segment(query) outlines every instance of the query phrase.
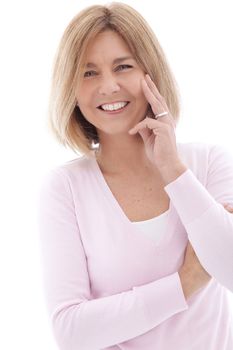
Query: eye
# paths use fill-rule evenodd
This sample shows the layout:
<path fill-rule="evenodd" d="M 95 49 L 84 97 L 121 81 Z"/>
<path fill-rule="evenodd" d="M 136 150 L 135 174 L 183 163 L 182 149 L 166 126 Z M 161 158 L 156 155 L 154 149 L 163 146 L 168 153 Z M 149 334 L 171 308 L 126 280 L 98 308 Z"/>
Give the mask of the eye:
<path fill-rule="evenodd" d="M 130 65 L 124 64 L 123 65 L 119 65 L 116 69 L 116 70 L 121 71 L 127 69 L 134 68 Z M 87 71 L 84 73 L 84 77 L 92 77 L 92 76 L 97 74 L 98 73 L 92 70 L 91 71 Z"/>
<path fill-rule="evenodd" d="M 84 73 L 84 77 L 89 77 L 94 76 L 92 75 L 97 73 L 95 71 L 88 71 Z"/>
<path fill-rule="evenodd" d="M 123 64 L 124 65 L 120 65 L 115 69 L 119 70 L 123 70 L 128 69 L 133 67 L 131 65 Z"/>

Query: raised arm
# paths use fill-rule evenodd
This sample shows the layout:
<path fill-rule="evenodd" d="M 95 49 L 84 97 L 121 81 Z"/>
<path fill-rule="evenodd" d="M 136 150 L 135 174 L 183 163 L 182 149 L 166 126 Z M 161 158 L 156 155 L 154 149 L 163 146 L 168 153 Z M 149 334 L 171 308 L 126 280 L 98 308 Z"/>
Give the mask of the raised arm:
<path fill-rule="evenodd" d="M 233 157 L 226 149 L 219 145 L 215 145 L 210 149 L 208 162 L 209 166 L 205 186 L 199 181 L 190 169 L 186 171 L 180 176 L 164 187 L 172 201 L 187 232 L 190 241 L 201 263 L 207 272 L 223 285 L 233 292 L 233 215 L 223 207 L 223 203 L 233 204 Z"/>

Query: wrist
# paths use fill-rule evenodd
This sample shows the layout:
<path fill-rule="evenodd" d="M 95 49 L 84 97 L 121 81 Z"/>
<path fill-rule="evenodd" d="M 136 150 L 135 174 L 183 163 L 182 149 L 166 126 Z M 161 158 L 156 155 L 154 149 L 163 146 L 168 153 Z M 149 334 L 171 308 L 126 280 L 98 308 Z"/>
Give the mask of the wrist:
<path fill-rule="evenodd" d="M 179 275 L 184 295 L 186 300 L 193 294 L 193 281 L 190 273 L 188 273 L 185 269 L 181 269 L 178 273 L 179 273 Z"/>
<path fill-rule="evenodd" d="M 159 169 L 159 170 L 165 186 L 174 181 L 188 169 L 181 161 L 177 161 L 177 162 L 170 165 L 167 165 Z"/>

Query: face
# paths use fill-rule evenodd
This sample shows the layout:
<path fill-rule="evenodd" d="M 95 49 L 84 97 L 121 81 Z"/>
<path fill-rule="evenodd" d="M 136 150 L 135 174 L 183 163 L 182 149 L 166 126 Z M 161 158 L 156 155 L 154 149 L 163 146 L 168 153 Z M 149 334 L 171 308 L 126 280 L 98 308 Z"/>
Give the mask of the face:
<path fill-rule="evenodd" d="M 76 96 L 80 110 L 86 119 L 97 128 L 100 139 L 106 134 L 127 134 L 129 129 L 140 121 L 145 118 L 148 106 L 148 103 L 144 95 L 141 85 L 141 79 L 145 76 L 145 72 L 138 65 L 125 41 L 116 33 L 112 31 L 107 31 L 98 34 L 90 44 L 87 51 L 84 74 L 79 88 L 76 92 Z"/>

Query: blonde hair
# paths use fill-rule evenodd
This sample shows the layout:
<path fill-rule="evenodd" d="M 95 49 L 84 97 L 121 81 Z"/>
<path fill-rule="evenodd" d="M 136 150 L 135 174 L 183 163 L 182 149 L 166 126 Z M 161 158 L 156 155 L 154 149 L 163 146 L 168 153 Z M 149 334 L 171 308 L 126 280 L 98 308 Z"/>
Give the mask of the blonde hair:
<path fill-rule="evenodd" d="M 179 91 L 174 77 L 170 69 L 164 53 L 153 31 L 143 17 L 134 9 L 128 5 L 118 2 L 113 2 L 106 5 L 93 5 L 84 9 L 73 18 L 65 30 L 57 50 L 54 63 L 49 104 L 49 127 L 52 132 L 60 143 L 71 148 L 75 152 L 92 156 L 96 145 L 99 141 L 98 134 L 95 126 L 87 121 L 76 104 L 76 98 L 75 93 L 82 78 L 85 55 L 89 42 L 98 34 L 106 30 L 112 30 L 118 33 L 128 45 L 134 57 L 143 70 L 149 74 L 156 85 L 160 93 L 164 98 L 170 111 L 177 124 L 180 110 L 179 101 Z"/>

